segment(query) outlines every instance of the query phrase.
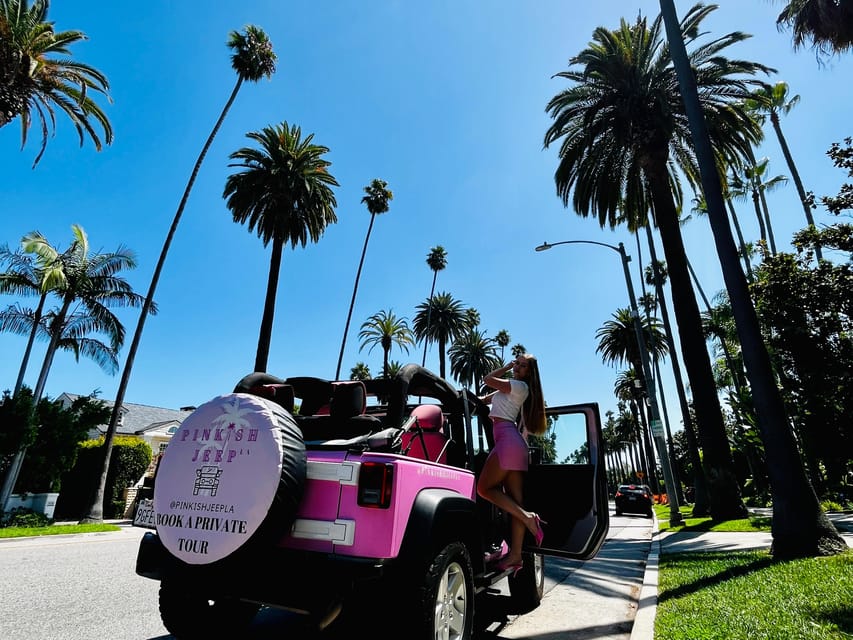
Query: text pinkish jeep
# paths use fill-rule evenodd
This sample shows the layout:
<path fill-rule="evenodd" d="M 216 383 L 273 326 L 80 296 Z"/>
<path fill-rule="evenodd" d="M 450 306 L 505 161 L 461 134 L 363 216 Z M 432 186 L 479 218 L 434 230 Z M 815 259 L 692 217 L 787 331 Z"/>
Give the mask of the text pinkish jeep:
<path fill-rule="evenodd" d="M 487 406 L 468 391 L 460 391 L 420 366 L 407 364 L 394 379 L 335 382 L 309 377 L 281 379 L 254 373 L 239 382 L 234 392 L 211 400 L 189 415 L 172 439 L 159 464 L 152 503 L 140 505 L 135 523 L 156 529 L 145 534 L 138 549 L 137 574 L 161 581 L 159 603 L 163 624 L 177 639 L 240 636 L 262 605 L 299 612 L 322 628 L 341 614 L 355 618 L 365 602 L 383 602 L 381 613 L 371 606 L 371 628 L 404 629 L 412 638 L 469 640 L 473 634 L 475 597 L 506 576 L 517 610 L 535 609 L 544 593 L 544 555 L 588 559 L 597 553 L 608 529 L 608 508 L 600 418 L 595 403 L 548 407 L 549 431 L 542 439 L 543 447 L 531 447 L 524 506 L 543 517 L 545 537 L 537 548 L 530 535 L 523 570 L 509 576 L 495 567 L 506 547 L 507 516 L 476 495 L 476 476 L 493 441 Z M 554 442 L 584 442 L 586 459 L 579 464 L 557 463 Z"/>

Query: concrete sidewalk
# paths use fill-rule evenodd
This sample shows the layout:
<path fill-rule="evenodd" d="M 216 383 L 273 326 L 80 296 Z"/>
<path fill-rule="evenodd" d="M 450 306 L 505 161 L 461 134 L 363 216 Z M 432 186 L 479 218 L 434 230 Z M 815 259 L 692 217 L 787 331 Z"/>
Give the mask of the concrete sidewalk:
<path fill-rule="evenodd" d="M 642 589 L 639 597 L 637 613 L 634 620 L 630 640 L 653 640 L 658 590 L 658 568 L 660 553 L 676 553 L 696 551 L 742 551 L 766 549 L 768 553 L 772 543 L 772 535 L 768 532 L 747 533 L 743 532 L 659 532 L 656 525 L 647 561 Z M 833 513 L 828 515 L 849 547 L 853 548 L 853 513 Z"/>

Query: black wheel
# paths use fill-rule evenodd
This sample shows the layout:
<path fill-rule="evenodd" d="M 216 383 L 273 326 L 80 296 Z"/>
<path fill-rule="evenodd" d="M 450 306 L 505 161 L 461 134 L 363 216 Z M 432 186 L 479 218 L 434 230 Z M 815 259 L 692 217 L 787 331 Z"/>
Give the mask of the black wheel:
<path fill-rule="evenodd" d="M 519 613 L 527 612 L 538 607 L 544 594 L 545 573 L 544 568 L 544 555 L 526 552 L 523 556 L 523 567 L 514 575 L 510 575 L 508 583 L 515 611 Z"/>
<path fill-rule="evenodd" d="M 474 597 L 473 568 L 467 548 L 460 542 L 452 542 L 430 558 L 426 558 L 420 569 L 411 566 L 395 578 L 393 602 L 383 614 L 384 620 L 383 632 L 387 630 L 392 638 L 403 628 L 410 640 L 471 640 L 473 635 Z"/>
<path fill-rule="evenodd" d="M 245 393 L 232 393 L 215 398 L 199 407 L 185 419 L 173 437 L 159 464 L 154 493 L 157 532 L 166 549 L 175 557 L 191 565 L 209 565 L 258 548 L 277 540 L 289 531 L 302 496 L 307 468 L 305 447 L 301 432 L 290 413 L 274 401 Z"/>
<path fill-rule="evenodd" d="M 223 597 L 213 597 L 186 583 L 165 578 L 161 583 L 159 594 L 159 605 L 162 622 L 168 631 L 179 640 L 208 640 L 212 638 L 237 637 L 244 637 L 245 631 L 260 608 L 258 604 L 244 602 L 233 598 Z"/>

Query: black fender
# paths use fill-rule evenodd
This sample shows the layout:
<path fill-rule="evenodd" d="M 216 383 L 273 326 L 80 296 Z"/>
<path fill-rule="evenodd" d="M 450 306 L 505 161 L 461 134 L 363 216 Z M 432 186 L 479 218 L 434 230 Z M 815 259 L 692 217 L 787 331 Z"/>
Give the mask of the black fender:
<path fill-rule="evenodd" d="M 404 568 L 419 568 L 435 554 L 452 541 L 460 541 L 467 547 L 471 556 L 475 573 L 482 571 L 483 558 L 482 543 L 479 537 L 475 502 L 471 499 L 446 489 L 433 488 L 421 490 L 414 501 L 398 557 L 398 564 Z"/>

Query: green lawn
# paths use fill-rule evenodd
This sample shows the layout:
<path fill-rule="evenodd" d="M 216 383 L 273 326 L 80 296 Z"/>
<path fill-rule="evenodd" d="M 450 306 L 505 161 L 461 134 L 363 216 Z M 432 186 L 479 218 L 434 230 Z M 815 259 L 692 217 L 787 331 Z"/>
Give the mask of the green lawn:
<path fill-rule="evenodd" d="M 723 531 L 742 532 L 751 532 L 770 531 L 771 518 L 762 516 L 752 516 L 743 519 L 726 521 L 715 523 L 708 517 L 695 518 L 691 516 L 692 506 L 681 506 L 679 510 L 682 516 L 683 524 L 671 527 L 669 523 L 670 517 L 670 509 L 668 505 L 655 505 L 654 507 L 658 521 L 658 527 L 659 531 L 679 532 L 684 531 L 710 531 L 719 532 Z"/>
<path fill-rule="evenodd" d="M 660 555 L 659 564 L 658 606 L 655 621 L 654 640 L 851 640 L 853 632 L 853 550 L 836 556 L 782 561 L 775 561 L 766 550 L 737 552 L 698 552 Z M 752 518 L 714 524 L 707 518 L 687 518 L 684 526 L 674 527 L 672 531 L 750 531 L 769 530 L 770 518 Z M 660 529 L 668 529 L 668 507 L 656 506 Z M 689 515 L 689 507 L 682 512 Z"/>
<path fill-rule="evenodd" d="M 0 528 L 0 538 L 13 538 L 37 536 L 67 534 L 90 533 L 98 532 L 117 531 L 121 529 L 118 525 L 104 523 L 102 524 L 84 524 L 86 525 L 74 524 L 51 525 L 40 527 L 12 527 Z"/>

